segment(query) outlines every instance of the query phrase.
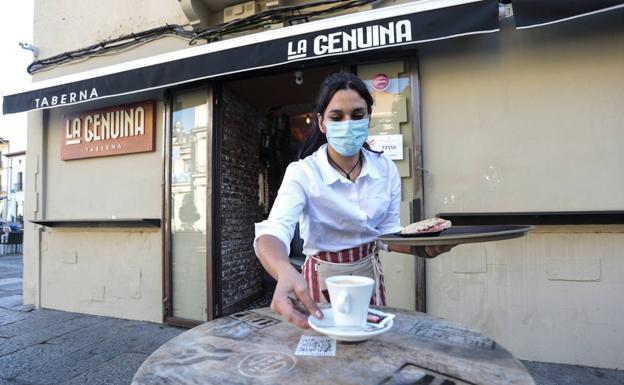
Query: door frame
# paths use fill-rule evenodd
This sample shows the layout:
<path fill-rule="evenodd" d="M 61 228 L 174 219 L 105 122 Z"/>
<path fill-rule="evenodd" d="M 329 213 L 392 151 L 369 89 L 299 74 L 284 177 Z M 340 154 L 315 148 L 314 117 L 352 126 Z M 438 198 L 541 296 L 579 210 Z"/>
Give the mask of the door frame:
<path fill-rule="evenodd" d="M 418 51 L 410 51 L 410 53 L 405 55 L 390 55 L 370 61 L 363 61 L 356 64 L 350 61 L 351 68 L 351 72 L 357 75 L 356 67 L 359 65 L 369 65 L 377 63 L 384 63 L 389 61 L 402 60 L 405 64 L 405 71 L 408 75 L 410 80 L 411 93 L 410 98 L 411 102 L 408 105 L 408 112 L 412 118 L 412 141 L 411 146 L 413 150 L 412 158 L 410 164 L 410 172 L 412 176 L 413 193 L 410 204 L 411 208 L 410 213 L 410 219 L 412 223 L 422 220 L 424 216 L 425 201 L 424 186 L 424 173 L 427 172 L 423 167 L 423 149 L 421 91 L 420 71 Z M 426 259 L 418 256 L 414 256 L 415 260 L 415 311 L 426 313 Z"/>
<path fill-rule="evenodd" d="M 409 73 L 411 90 L 411 102 L 409 106 L 412 117 L 412 140 L 413 158 L 411 164 L 411 170 L 413 177 L 413 186 L 414 196 L 412 197 L 411 218 L 413 223 L 424 218 L 425 201 L 424 186 L 424 173 L 427 172 L 423 167 L 423 143 L 422 120 L 422 110 L 420 68 L 419 61 L 418 50 L 413 55 L 407 58 L 406 62 Z M 415 310 L 421 312 L 426 312 L 426 259 L 424 258 L 415 256 L 415 278 L 416 282 L 415 293 Z"/>

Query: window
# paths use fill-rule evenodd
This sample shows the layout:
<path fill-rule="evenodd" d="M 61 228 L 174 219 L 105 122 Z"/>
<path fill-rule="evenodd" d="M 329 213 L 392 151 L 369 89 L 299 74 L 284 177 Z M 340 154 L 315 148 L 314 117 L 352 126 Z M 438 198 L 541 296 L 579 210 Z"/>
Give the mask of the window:
<path fill-rule="evenodd" d="M 14 186 L 14 190 L 17 191 L 22 191 L 23 189 L 23 173 L 21 172 L 17 172 L 17 181 Z"/>
<path fill-rule="evenodd" d="M 16 212 L 17 218 L 16 216 L 16 221 L 23 224 L 23 202 L 19 201 L 17 201 L 16 204 Z"/>

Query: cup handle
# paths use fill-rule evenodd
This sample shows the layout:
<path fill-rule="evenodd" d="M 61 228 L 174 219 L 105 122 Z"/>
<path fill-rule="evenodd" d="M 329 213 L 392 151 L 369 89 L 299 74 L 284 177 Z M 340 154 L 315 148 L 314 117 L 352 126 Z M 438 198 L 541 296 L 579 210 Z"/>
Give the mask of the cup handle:
<path fill-rule="evenodd" d="M 348 293 L 344 292 L 339 296 L 337 303 L 338 302 L 337 307 L 338 311 L 342 313 L 347 314 L 350 312 L 351 308 L 351 297 Z"/>

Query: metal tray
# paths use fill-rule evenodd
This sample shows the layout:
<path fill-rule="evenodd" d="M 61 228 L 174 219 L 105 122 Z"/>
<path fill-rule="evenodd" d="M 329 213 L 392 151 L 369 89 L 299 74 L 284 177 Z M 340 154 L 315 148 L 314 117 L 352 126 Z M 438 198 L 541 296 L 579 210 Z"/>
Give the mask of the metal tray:
<path fill-rule="evenodd" d="M 380 236 L 379 239 L 387 244 L 417 246 L 442 245 L 453 245 L 497 241 L 518 238 L 524 236 L 534 228 L 533 226 L 519 225 L 485 225 L 483 226 L 454 226 L 444 230 L 439 235 L 425 237 L 421 236 L 409 237 L 397 234 L 388 234 Z"/>

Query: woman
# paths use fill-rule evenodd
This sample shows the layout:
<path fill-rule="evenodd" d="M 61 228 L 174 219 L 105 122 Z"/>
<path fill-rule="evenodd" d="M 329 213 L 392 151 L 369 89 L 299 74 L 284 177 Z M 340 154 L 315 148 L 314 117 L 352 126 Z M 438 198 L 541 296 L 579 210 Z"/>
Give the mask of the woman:
<path fill-rule="evenodd" d="M 421 248 L 405 246 L 387 246 L 376 241 L 379 235 L 401 231 L 399 214 L 401 187 L 400 177 L 396 167 L 390 159 L 370 149 L 366 142 L 373 100 L 364 82 L 352 74 L 343 72 L 329 76 L 322 85 L 317 102 L 316 117 L 300 154 L 300 160 L 289 165 L 268 219 L 256 225 L 255 251 L 265 269 L 278 281 L 271 307 L 288 321 L 302 328 L 308 327 L 307 316 L 311 314 L 320 319 L 324 316 L 315 303 L 328 301 L 324 281 L 327 276 L 347 274 L 364 275 L 375 279 L 376 285 L 371 303 L 377 305 L 385 305 L 383 278 L 377 252 L 378 248 L 391 251 L 433 257 L 451 249 L 445 246 Z M 297 222 L 304 242 L 304 252 L 307 257 L 300 275 L 289 262 L 289 246 Z"/>

